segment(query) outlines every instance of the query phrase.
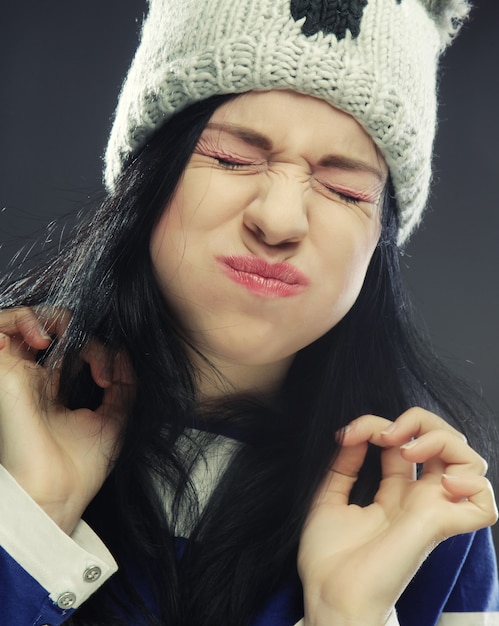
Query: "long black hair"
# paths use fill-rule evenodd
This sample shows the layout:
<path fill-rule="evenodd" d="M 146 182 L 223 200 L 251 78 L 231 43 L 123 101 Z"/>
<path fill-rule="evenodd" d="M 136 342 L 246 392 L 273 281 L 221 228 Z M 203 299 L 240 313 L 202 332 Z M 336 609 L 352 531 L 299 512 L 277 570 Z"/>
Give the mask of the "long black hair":
<path fill-rule="evenodd" d="M 351 310 L 335 327 L 296 356 L 280 392 L 270 407 L 253 398 L 232 397 L 213 405 L 198 406 L 195 400 L 195 372 L 185 350 L 186 343 L 155 281 L 149 250 L 152 231 L 174 192 L 201 133 L 216 108 L 231 96 L 218 96 L 193 105 L 169 120 L 128 164 L 114 191 L 60 252 L 26 276 L 3 284 L 0 307 L 47 304 L 71 310 L 70 324 L 43 364 L 60 372 L 60 400 L 70 406 L 97 404 L 100 400 L 86 374 L 80 352 L 91 338 L 97 338 L 112 353 L 125 350 L 136 377 L 136 396 L 125 426 L 120 455 L 108 479 L 84 516 L 109 545 L 120 565 L 119 572 L 77 611 L 69 623 L 82 626 L 138 623 L 209 626 L 245 626 L 277 587 L 296 583 L 296 558 L 300 534 L 313 495 L 337 451 L 336 431 L 365 412 L 394 419 L 411 406 L 419 405 L 438 412 L 465 432 L 474 446 L 483 452 L 485 422 L 471 395 L 442 366 L 416 328 L 400 278 L 396 204 L 388 188 L 383 208 L 381 237 L 370 264 L 361 293 Z M 207 446 L 217 432 L 237 432 L 245 443 L 236 453 L 209 502 L 194 523 L 190 539 L 180 550 L 174 539 L 175 505 L 168 516 L 157 486 L 159 480 L 171 490 L 174 504 L 188 499 L 197 508 L 188 470 L 204 443 L 189 456 L 177 443 L 185 430 L 201 424 L 209 430 L 201 439 Z M 379 457 L 371 449 L 351 499 L 363 505 L 371 501 L 379 483 Z"/>

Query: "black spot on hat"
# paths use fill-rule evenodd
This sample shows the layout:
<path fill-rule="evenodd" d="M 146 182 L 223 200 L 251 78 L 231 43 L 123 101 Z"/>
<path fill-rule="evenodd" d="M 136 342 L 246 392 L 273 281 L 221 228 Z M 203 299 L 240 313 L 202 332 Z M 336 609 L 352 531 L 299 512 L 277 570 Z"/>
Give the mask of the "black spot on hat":
<path fill-rule="evenodd" d="M 321 31 L 326 34 L 333 34 L 341 41 L 345 36 L 348 29 L 354 39 L 360 34 L 360 25 L 364 8 L 369 0 L 291 0 L 291 15 L 295 21 L 306 18 L 305 22 L 302 27 L 302 32 L 307 36 L 311 36 Z M 402 0 L 396 0 L 398 4 Z"/>

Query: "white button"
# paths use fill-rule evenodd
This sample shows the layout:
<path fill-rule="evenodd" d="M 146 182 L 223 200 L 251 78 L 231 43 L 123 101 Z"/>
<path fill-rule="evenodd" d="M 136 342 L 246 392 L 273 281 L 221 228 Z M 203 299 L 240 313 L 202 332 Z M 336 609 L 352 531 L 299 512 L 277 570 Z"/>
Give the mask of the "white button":
<path fill-rule="evenodd" d="M 76 601 L 76 595 L 71 592 L 65 592 L 59 596 L 57 603 L 58 607 L 62 609 L 68 609 L 72 607 Z"/>
<path fill-rule="evenodd" d="M 91 566 L 86 569 L 83 574 L 83 580 L 86 582 L 93 582 L 97 581 L 100 577 L 102 572 L 100 567 L 96 566 Z"/>

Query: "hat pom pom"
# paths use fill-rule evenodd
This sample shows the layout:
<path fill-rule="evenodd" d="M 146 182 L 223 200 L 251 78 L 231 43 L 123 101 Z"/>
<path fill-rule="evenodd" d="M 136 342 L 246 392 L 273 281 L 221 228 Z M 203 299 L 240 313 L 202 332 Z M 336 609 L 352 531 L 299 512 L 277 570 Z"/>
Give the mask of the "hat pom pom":
<path fill-rule="evenodd" d="M 460 29 L 470 10 L 470 5 L 467 0 L 421 0 L 428 12 L 434 19 L 439 30 L 442 46 L 443 49 L 449 44 Z"/>

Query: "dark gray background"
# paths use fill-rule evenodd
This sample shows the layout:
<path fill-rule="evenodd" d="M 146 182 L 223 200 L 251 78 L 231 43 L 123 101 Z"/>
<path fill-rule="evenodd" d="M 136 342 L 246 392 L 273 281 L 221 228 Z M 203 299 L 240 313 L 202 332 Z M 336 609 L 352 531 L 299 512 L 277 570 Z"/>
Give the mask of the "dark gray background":
<path fill-rule="evenodd" d="M 0 63 L 1 87 L 0 108 L 1 140 L 0 195 L 0 272 L 4 271 L 8 260 L 20 247 L 29 248 L 33 235 L 44 235 L 44 224 L 61 216 L 72 214 L 101 188 L 101 159 L 119 87 L 136 45 L 142 15 L 146 8 L 146 0 L 87 0 L 78 3 L 67 0 L 18 0 L 3 3 L 0 27 Z M 497 273 L 499 266 L 499 125 L 498 121 L 499 83 L 499 1 L 479 0 L 468 24 L 444 58 L 441 76 L 440 123 L 435 152 L 435 185 L 424 225 L 410 243 L 403 260 L 407 281 L 435 347 L 450 364 L 487 398 L 494 411 L 499 412 L 499 288 Z"/>

